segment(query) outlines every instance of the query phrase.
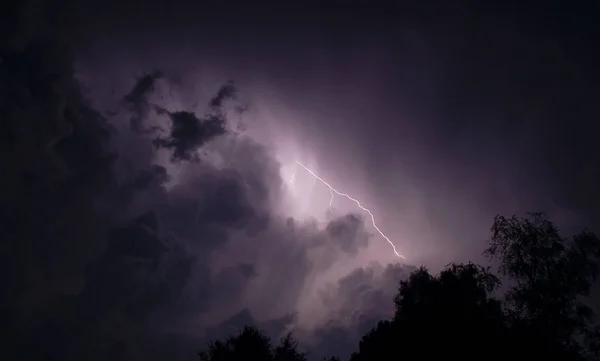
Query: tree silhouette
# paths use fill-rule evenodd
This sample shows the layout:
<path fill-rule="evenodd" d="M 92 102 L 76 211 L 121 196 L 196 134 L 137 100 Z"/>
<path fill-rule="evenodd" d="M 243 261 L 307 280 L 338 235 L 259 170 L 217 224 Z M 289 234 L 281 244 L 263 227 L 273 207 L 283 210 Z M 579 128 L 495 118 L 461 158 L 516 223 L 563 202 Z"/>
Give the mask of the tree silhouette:
<path fill-rule="evenodd" d="M 525 218 L 499 216 L 495 217 L 488 249 L 483 253 L 491 259 L 499 262 L 499 274 L 507 277 L 514 285 L 506 294 L 505 307 L 512 334 L 518 335 L 519 347 L 523 352 L 529 352 L 531 356 L 541 357 L 543 352 L 554 359 L 597 359 L 599 330 L 593 323 L 594 314 L 590 308 L 582 302 L 582 296 L 589 296 L 591 287 L 597 276 L 600 256 L 600 240 L 592 233 L 584 231 L 576 235 L 570 240 L 563 238 L 553 223 L 545 219 L 541 213 L 531 213 Z"/>
<path fill-rule="evenodd" d="M 399 289 L 394 301 L 396 308 L 393 318 L 381 321 L 359 341 L 358 351 L 352 354 L 350 361 L 423 360 L 445 359 L 478 360 L 599 360 L 599 327 L 594 325 L 593 311 L 581 301 L 588 294 L 597 275 L 600 256 L 600 240 L 592 233 L 585 231 L 568 240 L 561 237 L 557 228 L 540 213 L 533 213 L 524 218 L 496 216 L 494 221 L 488 247 L 484 254 L 498 265 L 499 274 L 507 279 L 509 286 L 502 301 L 494 297 L 501 284 L 500 279 L 487 268 L 474 264 L 451 264 L 437 275 L 432 275 L 424 266 L 413 272 L 407 280 L 400 281 Z M 297 344 L 289 334 L 275 347 L 271 346 L 269 339 L 255 329 L 246 328 L 239 335 L 222 342 L 211 343 L 207 352 L 202 354 L 202 361 L 233 360 L 306 360 L 306 354 L 297 352 Z M 333 356 L 330 361 L 339 360 Z"/>
<path fill-rule="evenodd" d="M 582 302 L 582 296 L 587 296 L 597 275 L 600 243 L 595 234 L 585 231 L 568 240 L 562 238 L 553 223 L 543 218 L 543 214 L 533 213 L 526 218 L 496 216 L 494 220 L 489 247 L 484 254 L 499 264 L 499 274 L 505 277 L 511 285 L 502 303 L 491 296 L 499 288 L 500 280 L 487 269 L 473 264 L 459 265 L 452 264 L 437 276 L 433 276 L 424 268 L 414 271 L 407 280 L 401 282 L 399 292 L 395 299 L 396 313 L 392 320 L 382 321 L 361 339 L 358 352 L 352 354 L 351 361 L 370 360 L 457 358 L 469 360 L 494 359 L 598 360 L 598 327 L 593 324 L 593 311 Z"/>
<path fill-rule="evenodd" d="M 421 359 L 433 359 L 441 357 L 454 357 L 466 360 L 495 359 L 500 357 L 501 353 L 490 354 L 496 339 L 504 337 L 506 331 L 500 302 L 489 296 L 499 285 L 499 279 L 482 267 L 472 264 L 461 265 L 451 264 L 437 276 L 433 276 L 423 267 L 413 272 L 407 280 L 400 283 L 400 288 L 395 300 L 396 312 L 392 320 L 381 322 L 361 340 L 358 352 L 352 355 L 351 361 L 372 360 Z"/>
<path fill-rule="evenodd" d="M 258 361 L 307 361 L 306 354 L 298 350 L 298 342 L 289 334 L 282 338 L 277 346 L 272 345 L 270 338 L 257 329 L 253 327 L 246 326 L 238 335 L 231 336 L 224 341 L 213 341 L 209 342 L 208 349 L 199 353 L 201 361 L 243 361 L 247 360 Z"/>

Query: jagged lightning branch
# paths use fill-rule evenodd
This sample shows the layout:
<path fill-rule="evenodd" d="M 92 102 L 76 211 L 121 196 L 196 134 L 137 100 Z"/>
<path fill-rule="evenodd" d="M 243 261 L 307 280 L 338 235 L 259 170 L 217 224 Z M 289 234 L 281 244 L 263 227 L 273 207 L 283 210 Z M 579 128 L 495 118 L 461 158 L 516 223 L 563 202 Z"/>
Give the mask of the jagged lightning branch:
<path fill-rule="evenodd" d="M 370 210 L 361 205 L 360 201 L 356 199 L 345 193 L 343 193 L 337 190 L 322 178 L 313 171 L 298 161 L 296 161 L 296 166 L 290 180 L 291 183 L 293 183 L 295 179 L 296 174 L 298 165 L 305 169 L 309 173 L 328 187 L 330 191 L 331 196 L 329 206 L 331 209 L 334 197 L 334 193 L 340 196 L 346 197 L 348 199 L 354 202 L 359 208 L 368 213 L 371 219 L 373 226 L 377 231 L 391 246 L 395 255 L 405 260 L 405 257 L 397 252 L 396 248 L 392 241 L 382 232 L 376 224 L 374 216 Z"/>

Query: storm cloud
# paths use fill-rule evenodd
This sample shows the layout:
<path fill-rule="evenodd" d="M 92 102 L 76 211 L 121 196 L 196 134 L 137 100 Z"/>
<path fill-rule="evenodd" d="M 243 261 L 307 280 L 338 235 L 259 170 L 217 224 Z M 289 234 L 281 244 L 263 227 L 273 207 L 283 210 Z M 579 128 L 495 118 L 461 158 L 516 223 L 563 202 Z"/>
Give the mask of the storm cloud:
<path fill-rule="evenodd" d="M 292 330 L 315 359 L 334 354 L 347 355 L 356 347 L 358 338 L 382 319 L 391 317 L 398 284 L 414 267 L 394 257 L 388 243 L 372 228 L 370 216 L 344 197 L 332 197 L 329 188 L 309 174 L 293 170 L 298 159 L 317 170 L 320 175 L 373 210 L 379 225 L 412 263 L 439 267 L 452 260 L 477 259 L 494 213 L 544 210 L 568 227 L 598 224 L 598 159 L 593 140 L 594 125 L 584 120 L 596 117 L 597 74 L 586 69 L 591 56 L 576 58 L 554 42 L 540 42 L 524 21 L 491 20 L 487 12 L 475 18 L 453 8 L 454 17 L 427 16 L 411 9 L 395 17 L 376 9 L 297 9 L 268 17 L 269 12 L 205 8 L 200 11 L 179 11 L 177 4 L 133 8 L 127 4 L 108 3 L 99 8 L 72 8 L 71 18 L 52 4 L 35 13 L 24 8 L 21 22 L 2 22 L 8 29 L 0 56 L 0 158 L 3 164 L 0 209 L 2 316 L 11 355 L 69 360 L 194 359 L 208 338 L 221 337 L 245 325 L 255 325 L 275 337 Z"/>
<path fill-rule="evenodd" d="M 307 305 L 321 298 L 313 281 L 332 265 L 312 260 L 309 252 L 325 252 L 336 260 L 334 245 L 353 256 L 368 243 L 362 220 L 353 214 L 336 218 L 323 227 L 311 222 L 295 221 L 276 211 L 285 194 L 279 164 L 271 150 L 246 135 L 228 131 L 230 123 L 225 101 L 235 101 L 235 85 L 226 82 L 208 102 L 201 116 L 187 108 L 169 109 L 173 105 L 151 99 L 157 92 L 156 80 L 169 85 L 167 72 L 151 72 L 138 79 L 121 98 L 127 105 L 109 113 L 93 107 L 72 71 L 73 64 L 59 58 L 61 51 L 53 41 L 37 38 L 20 49 L 14 48 L 2 58 L 3 84 L 22 91 L 3 102 L 5 148 L 21 158 L 7 158 L 2 206 L 3 260 L 3 314 L 11 332 L 14 352 L 25 352 L 29 356 L 68 359 L 123 359 L 156 357 L 177 338 L 180 345 L 190 339 L 197 340 L 183 359 L 190 359 L 202 346 L 201 340 L 249 323 L 264 326 L 274 337 L 293 328 L 309 333 L 314 324 L 304 322 L 315 310 Z M 329 299 L 320 309 L 322 314 L 337 304 Z M 18 69 L 28 59 L 42 63 L 30 62 L 26 72 Z M 362 308 L 354 304 L 347 312 L 358 313 Z M 147 149 L 140 153 L 131 149 L 134 145 Z M 339 309 L 333 318 L 345 317 Z M 49 121 L 36 126 L 42 117 Z M 42 124 L 54 124 L 46 130 Z M 297 304 L 303 298 L 304 309 Z"/>

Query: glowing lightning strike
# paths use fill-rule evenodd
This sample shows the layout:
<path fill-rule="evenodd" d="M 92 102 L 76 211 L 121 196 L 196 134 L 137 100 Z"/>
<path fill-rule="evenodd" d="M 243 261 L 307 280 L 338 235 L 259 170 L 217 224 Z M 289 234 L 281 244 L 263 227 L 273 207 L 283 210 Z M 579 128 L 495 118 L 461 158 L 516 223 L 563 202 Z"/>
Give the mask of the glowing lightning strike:
<path fill-rule="evenodd" d="M 340 192 L 337 190 L 322 178 L 320 177 L 313 171 L 298 161 L 295 163 L 303 168 L 313 176 L 324 184 L 329 188 L 331 196 L 329 206 L 331 209 L 334 197 L 334 193 L 340 196 L 346 197 L 348 199 L 354 202 L 359 208 L 368 213 L 371 219 L 373 226 L 377 231 L 391 246 L 395 255 L 400 258 L 405 259 L 405 257 L 397 252 L 396 248 L 392 241 L 379 229 L 375 222 L 374 216 L 370 210 L 361 205 L 361 203 L 356 199 L 345 193 Z M 296 167 L 291 177 L 290 182 L 293 182 L 295 178 L 297 170 L 297 167 Z"/>

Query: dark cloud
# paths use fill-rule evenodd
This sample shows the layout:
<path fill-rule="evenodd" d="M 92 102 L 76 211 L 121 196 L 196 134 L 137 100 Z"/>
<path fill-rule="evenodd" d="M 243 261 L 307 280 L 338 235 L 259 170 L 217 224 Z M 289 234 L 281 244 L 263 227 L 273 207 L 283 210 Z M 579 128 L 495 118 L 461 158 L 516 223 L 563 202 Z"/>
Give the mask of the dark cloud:
<path fill-rule="evenodd" d="M 156 137 L 153 144 L 158 147 L 167 149 L 172 151 L 172 161 L 193 160 L 198 160 L 200 156 L 198 152 L 205 144 L 216 137 L 224 135 L 229 132 L 226 126 L 227 121 L 226 117 L 225 102 L 229 100 L 235 100 L 237 91 L 233 83 L 229 82 L 221 87 L 213 98 L 209 101 L 209 109 L 203 118 L 199 118 L 195 113 L 187 111 L 177 111 L 171 112 L 161 107 L 155 107 L 158 114 L 167 115 L 171 122 L 170 134 L 166 137 Z"/>
<path fill-rule="evenodd" d="M 237 90 L 233 82 L 230 81 L 219 89 L 216 95 L 211 99 L 209 104 L 211 109 L 215 112 L 218 112 L 223 106 L 225 101 L 232 100 L 236 98 Z"/>
<path fill-rule="evenodd" d="M 276 338 L 282 335 L 287 330 L 287 326 L 295 320 L 295 314 L 289 314 L 278 318 L 261 321 L 256 320 L 248 309 L 244 308 L 237 313 L 226 319 L 217 325 L 208 329 L 208 333 L 213 341 L 214 340 L 225 338 L 240 331 L 247 326 L 255 327 L 263 332 L 271 338 Z"/>
<path fill-rule="evenodd" d="M 155 138 L 154 143 L 158 147 L 164 148 L 172 151 L 172 160 L 176 161 L 183 160 L 196 160 L 200 157 L 196 152 L 206 143 L 217 136 L 223 135 L 227 132 L 225 126 L 225 121 L 221 114 L 211 114 L 203 119 L 198 118 L 194 113 L 186 111 L 176 111 L 174 112 L 167 112 L 172 124 L 169 136 Z"/>
<path fill-rule="evenodd" d="M 172 161 L 193 160 L 198 160 L 200 156 L 198 152 L 205 144 L 214 138 L 228 133 L 226 126 L 225 102 L 236 99 L 236 89 L 233 82 L 229 82 L 219 88 L 216 94 L 209 102 L 208 112 L 201 119 L 194 112 L 183 110 L 170 111 L 150 101 L 157 88 L 157 82 L 162 79 L 166 80 L 163 72 L 155 71 L 141 76 L 135 83 L 132 89 L 123 99 L 132 115 L 130 119 L 130 126 L 135 132 L 149 134 L 166 132 L 161 126 L 146 127 L 147 121 L 153 111 L 159 115 L 167 116 L 170 122 L 170 126 L 167 136 L 157 136 L 154 140 L 154 146 L 172 151 Z"/>
<path fill-rule="evenodd" d="M 107 214 L 96 208 L 97 199 L 109 200 L 118 187 L 113 176 L 112 167 L 116 159 L 109 146 L 112 130 L 108 123 L 88 105 L 79 90 L 79 84 L 72 76 L 71 58 L 65 56 L 62 42 L 36 37 L 19 49 L 6 50 L 3 54 L 0 73 L 7 88 L 0 101 L 3 123 L 2 159 L 3 163 L 2 210 L 3 238 L 6 242 L 2 254 L 4 283 L 8 289 L 3 303 L 7 309 L 17 308 L 11 317 L 24 317 L 30 312 L 29 308 L 45 302 L 47 296 L 75 288 L 87 260 L 101 251 L 105 227 L 115 213 Z"/>
<path fill-rule="evenodd" d="M 256 324 L 277 337 L 296 321 L 293 305 L 301 295 L 305 279 L 312 268 L 306 252 L 311 243 L 304 237 L 314 231 L 350 252 L 357 252 L 366 242 L 362 222 L 353 216 L 338 219 L 326 230 L 301 231 L 303 225 L 287 227 L 283 218 L 271 209 L 280 196 L 279 165 L 265 148 L 246 137 L 228 137 L 230 162 L 224 167 L 199 162 L 178 180 L 168 174 L 167 165 L 154 164 L 150 158 L 137 159 L 127 152 L 115 154 L 113 144 L 120 136 L 111 123 L 89 105 L 71 74 L 62 72 L 50 79 L 27 80 L 43 63 L 30 65 L 30 72 L 11 71 L 21 57 L 39 58 L 35 44 L 11 55 L 16 60 L 1 63 L 3 76 L 14 83 L 41 94 L 33 98 L 25 94 L 2 108 L 8 119 L 4 147 L 21 158 L 7 158 L 7 180 L 13 188 L 3 188 L 2 233 L 8 242 L 3 251 L 3 285 L 10 291 L 3 296 L 3 315 L 12 331 L 13 347 L 10 351 L 33 357 L 107 359 L 154 358 L 170 345 L 187 344 L 210 324 L 195 325 L 191 334 L 168 333 L 183 329 L 191 316 L 209 315 L 225 305 L 235 313 L 231 319 L 220 320 L 208 331 L 215 334 L 245 324 Z M 136 115 L 134 134 L 150 143 L 147 133 L 138 131 L 154 116 L 168 115 L 173 124 L 169 136 L 154 143 L 170 151 L 173 160 L 190 160 L 210 141 L 226 134 L 226 112 L 220 108 L 235 95 L 232 84 L 225 85 L 209 103 L 210 108 L 203 120 L 184 110 L 152 114 L 147 107 L 157 73 L 139 82 L 126 97 Z M 280 311 L 280 316 L 257 320 L 241 302 L 255 280 L 264 282 L 265 291 L 277 289 L 268 302 Z M 32 113 L 31 123 L 53 95 L 61 108 L 51 114 L 57 126 L 32 138 L 16 105 L 23 104 L 25 110 Z M 249 252 L 247 261 L 239 260 L 217 272 L 211 268 L 211 256 L 235 243 L 236 247 L 251 247 L 261 252 Z M 118 171 L 118 164 L 128 164 L 129 172 Z M 52 87 L 43 87 L 44 82 L 61 80 Z M 46 170 L 55 164 L 59 165 L 54 173 Z"/>
<path fill-rule="evenodd" d="M 215 275 L 215 280 L 211 291 L 215 294 L 214 300 L 237 298 L 241 297 L 241 292 L 245 287 L 247 283 L 252 277 L 255 277 L 259 274 L 257 274 L 254 266 L 250 264 L 240 264 L 225 269 Z M 237 327 L 242 327 L 243 325 L 238 324 Z"/>
<path fill-rule="evenodd" d="M 166 182 L 169 178 L 165 168 L 161 166 L 156 165 L 152 165 L 149 169 L 141 169 L 138 173 L 133 179 L 131 184 L 134 189 L 139 190 L 145 190 L 153 184 L 162 184 Z"/>
<path fill-rule="evenodd" d="M 337 241 L 343 251 L 352 254 L 356 254 L 361 248 L 365 248 L 368 244 L 369 238 L 370 235 L 365 231 L 364 226 L 363 219 L 359 216 L 353 214 L 349 214 L 333 220 L 327 225 L 326 231 L 331 239 Z"/>
<path fill-rule="evenodd" d="M 245 185 L 240 180 L 240 175 L 235 170 L 219 176 L 199 181 L 198 186 L 205 190 L 209 190 L 201 200 L 200 198 L 197 212 L 197 216 L 200 222 L 227 224 L 241 230 L 245 228 L 249 225 L 245 222 L 256 218 L 255 209 L 248 196 Z"/>
<path fill-rule="evenodd" d="M 163 77 L 163 73 L 159 71 L 155 71 L 144 75 L 140 77 L 137 80 L 133 88 L 124 98 L 124 102 L 129 106 L 130 110 L 133 114 L 130 120 L 130 125 L 133 130 L 137 132 L 143 131 L 143 121 L 148 117 L 152 107 L 149 101 L 150 97 L 155 90 L 157 81 Z"/>
<path fill-rule="evenodd" d="M 393 301 L 400 280 L 406 279 L 416 267 L 397 265 L 388 265 L 384 267 L 378 264 L 367 267 L 357 269 L 339 280 L 336 285 L 332 285 L 321 295 L 323 303 L 330 303 L 331 312 L 329 321 L 315 331 L 316 342 L 313 346 L 312 351 L 316 358 L 323 358 L 333 353 L 342 357 L 349 357 L 350 353 L 358 347 L 358 342 L 362 336 L 376 325 L 380 320 L 392 318 L 394 306 Z"/>
<path fill-rule="evenodd" d="M 313 346 L 311 356 L 347 355 L 357 344 L 357 339 L 379 319 L 391 316 L 393 293 L 412 268 L 399 266 L 334 267 L 336 259 L 359 256 L 371 243 L 362 218 L 350 214 L 332 220 L 323 227 L 276 213 L 284 185 L 274 151 L 247 136 L 233 134 L 228 104 L 239 99 L 235 85 L 209 79 L 206 94 L 191 101 L 206 104 L 205 112 L 157 95 L 163 85 L 171 91 L 184 90 L 182 82 L 173 83 L 172 69 L 146 73 L 118 98 L 128 106 L 108 118 L 90 104 L 96 88 L 87 95 L 76 76 L 67 36 L 49 24 L 68 24 L 38 12 L 23 11 L 24 21 L 0 22 L 13 30 L 0 46 L 0 159 L 3 166 L 0 193 L 0 278 L 4 291 L 0 296 L 7 355 L 23 359 L 195 359 L 207 336 L 218 337 L 249 323 L 277 336 L 292 328 Z M 477 225 L 486 214 L 519 207 L 506 204 L 506 187 L 522 203 L 535 204 L 540 188 L 548 191 L 550 202 L 597 220 L 593 127 L 573 120 L 594 118 L 594 77 L 568 75 L 579 67 L 545 47 L 519 65 L 511 63 L 514 54 L 524 54 L 537 37 L 516 36 L 514 30 L 473 31 L 475 19 L 459 26 L 436 19 L 427 32 L 413 20 L 377 39 L 377 46 L 362 44 L 354 29 L 310 27 L 318 41 L 298 36 L 292 25 L 280 24 L 285 31 L 250 30 L 247 43 L 236 30 L 252 17 L 240 12 L 239 21 L 216 36 L 219 40 L 204 57 L 235 73 L 271 74 L 264 79 L 283 89 L 275 104 L 294 97 L 299 107 L 324 116 L 302 115 L 297 122 L 309 130 L 303 150 L 319 159 L 336 182 L 363 172 L 375 186 L 374 197 L 392 199 L 407 210 L 385 213 L 387 224 L 406 222 L 417 230 L 412 245 L 416 250 L 430 239 L 442 239 L 433 248 L 456 254 L 478 247 L 478 243 L 455 244 Z M 162 51 L 185 80 L 184 56 L 170 53 L 156 33 L 150 33 L 153 57 Z M 327 315 L 317 325 L 303 331 L 303 321 L 317 308 Z M 368 22 L 357 16 L 351 28 L 386 27 L 389 21 Z M 121 53 L 126 58 L 143 48 L 135 38 L 130 52 L 104 51 L 99 60 Z M 399 55 L 378 52 L 388 42 L 405 50 Z M 534 63 L 550 64 L 520 80 L 514 74 L 528 73 Z M 140 69 L 129 59 L 117 65 L 126 72 Z M 424 194 L 414 208 L 412 183 Z M 459 202 L 458 197 L 477 197 L 477 206 Z M 399 126 L 375 121 L 410 118 Z M 230 51 L 220 44 L 235 32 Z M 177 24 L 177 18 L 159 14 L 160 21 Z M 355 52 L 373 59 L 359 65 Z M 335 281 L 319 283 L 329 271 Z M 214 21 L 201 22 L 190 12 L 214 34 Z M 154 64 L 142 64 L 145 69 L 162 69 Z M 200 43 L 198 32 L 185 32 Z M 572 89 L 588 88 L 584 97 Z M 428 119 L 446 119 L 442 126 Z M 436 227 L 439 237 L 425 232 Z M 345 164 L 357 171 L 343 173 Z M 389 176 L 401 167 L 402 176 Z M 549 127 L 560 117 L 560 127 Z M 276 120 L 291 127 L 282 116 Z"/>
<path fill-rule="evenodd" d="M 151 211 L 133 220 L 130 224 L 112 229 L 108 235 L 107 249 L 105 255 L 110 257 L 111 255 L 120 256 L 126 256 L 141 259 L 152 259 L 156 264 L 162 254 L 167 251 L 167 247 L 163 244 L 159 238 L 158 231 L 158 221 L 154 212 Z"/>

